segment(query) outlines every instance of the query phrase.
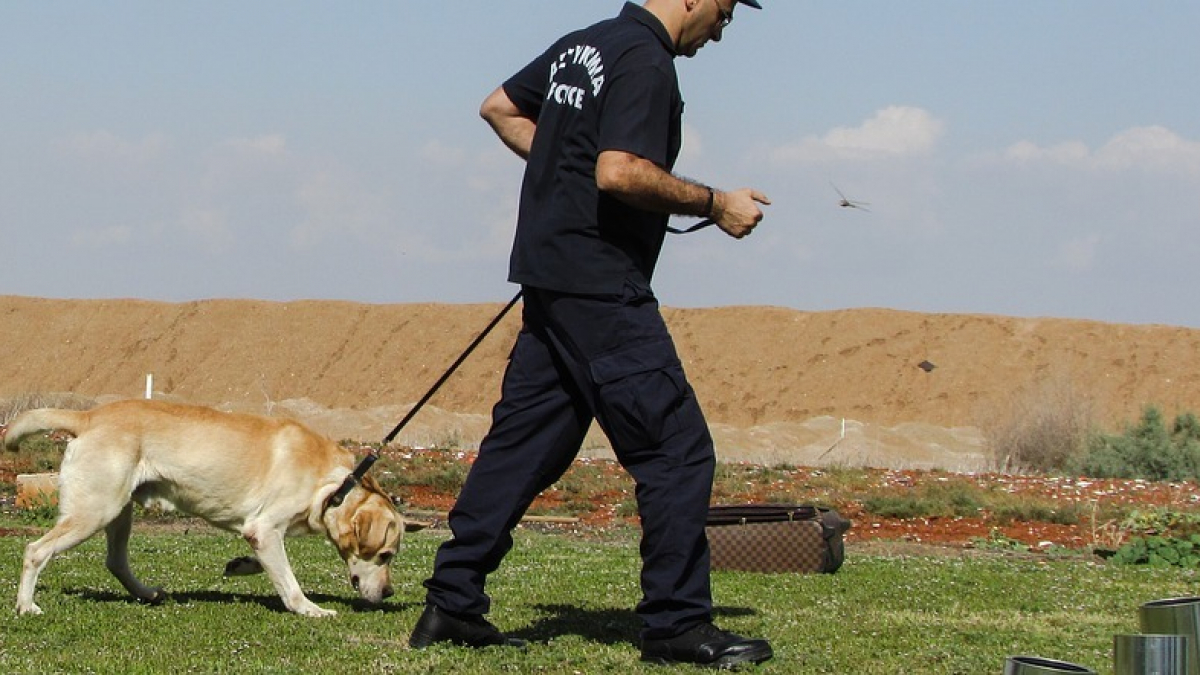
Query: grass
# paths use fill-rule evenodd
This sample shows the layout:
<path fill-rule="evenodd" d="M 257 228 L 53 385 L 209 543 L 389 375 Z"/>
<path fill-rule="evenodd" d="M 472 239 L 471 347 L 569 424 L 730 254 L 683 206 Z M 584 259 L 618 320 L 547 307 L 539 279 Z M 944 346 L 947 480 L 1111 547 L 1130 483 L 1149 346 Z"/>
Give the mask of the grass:
<path fill-rule="evenodd" d="M 334 619 L 306 619 L 286 613 L 265 577 L 221 578 L 225 560 L 246 553 L 245 544 L 235 536 L 184 521 L 165 528 L 138 527 L 131 545 L 134 565 L 146 582 L 165 585 L 172 596 L 162 607 L 135 604 L 103 568 L 103 536 L 95 538 L 54 560 L 41 576 L 37 598 L 46 615 L 18 618 L 11 609 L 24 544 L 36 535 L 0 537 L 0 595 L 9 601 L 9 611 L 0 611 L 0 673 L 117 672 L 295 673 L 300 672 L 435 673 L 665 673 L 673 670 L 639 664 L 634 641 L 639 623 L 631 609 L 638 601 L 636 537 L 629 528 L 590 538 L 519 529 L 516 547 L 490 581 L 495 624 L 533 642 L 527 650 L 407 649 L 407 637 L 421 610 L 424 580 L 445 530 L 428 530 L 411 535 L 393 567 L 398 594 L 377 611 L 357 607 L 336 553 L 319 537 L 289 539 L 289 551 L 300 582 L 314 602 L 340 611 Z M 730 630 L 771 639 L 777 656 L 755 673 L 999 673 L 1008 655 L 1031 654 L 1073 661 L 1109 674 L 1112 635 L 1137 630 L 1137 606 L 1150 600 L 1196 593 L 1197 577 L 1182 570 L 1094 564 L 1090 558 L 1049 559 L 995 554 L 966 557 L 906 557 L 885 551 L 860 555 L 852 548 L 841 571 L 833 575 L 771 575 L 719 572 L 713 578 L 717 622 Z M 6 515 L 0 525 L 16 524 Z"/>
<path fill-rule="evenodd" d="M 13 527 L 28 534 L 0 537 L 0 625 L 0 672 L 328 672 L 352 668 L 370 673 L 617 672 L 672 672 L 637 662 L 637 543 L 628 521 L 602 527 L 520 529 L 517 547 L 489 582 L 496 609 L 491 618 L 504 629 L 533 641 L 528 651 L 408 650 L 407 637 L 421 610 L 424 580 L 444 529 L 413 534 L 395 564 L 396 597 L 374 612 L 357 606 L 335 552 L 318 537 L 291 539 L 287 545 L 301 583 L 314 601 L 341 613 L 331 620 L 308 620 L 286 613 L 265 577 L 222 579 L 224 561 L 248 553 L 242 540 L 191 520 L 156 516 L 159 527 L 140 525 L 132 541 L 134 566 L 148 583 L 165 585 L 173 597 L 160 608 L 134 604 L 104 568 L 102 536 L 54 560 L 41 577 L 38 595 L 45 617 L 16 617 L 11 610 L 23 547 L 51 520 L 53 507 L 14 514 L 0 513 L 0 531 Z M 970 555 L 903 557 L 899 544 L 852 548 L 840 573 L 826 576 L 714 573 L 718 624 L 744 634 L 770 638 L 778 657 L 755 672 L 766 673 L 999 673 L 1007 656 L 1028 653 L 1080 663 L 1107 675 L 1113 634 L 1137 631 L 1137 606 L 1150 600 L 1199 593 L 1195 571 L 1097 564 L 1084 552 L 1032 557 L 1012 554 L 1012 541 L 995 536 Z M 804 502 L 906 518 L 982 515 L 997 523 L 1030 520 L 1071 523 L 1091 518 L 1123 520 L 1129 507 L 1107 504 L 1100 508 L 1009 491 L 968 476 L 932 472 L 897 490 L 876 470 L 720 464 L 714 484 L 714 502 Z M 579 461 L 530 513 L 586 515 L 607 508 L 621 516 L 633 516 L 632 483 L 612 462 Z M 377 470 L 385 485 L 412 507 L 457 494 L 471 454 L 452 450 L 421 450 L 391 458 Z M 62 441 L 32 437 L 19 452 L 2 456 L 8 471 L 52 470 L 61 458 Z M 404 472 L 387 470 L 400 458 Z"/>

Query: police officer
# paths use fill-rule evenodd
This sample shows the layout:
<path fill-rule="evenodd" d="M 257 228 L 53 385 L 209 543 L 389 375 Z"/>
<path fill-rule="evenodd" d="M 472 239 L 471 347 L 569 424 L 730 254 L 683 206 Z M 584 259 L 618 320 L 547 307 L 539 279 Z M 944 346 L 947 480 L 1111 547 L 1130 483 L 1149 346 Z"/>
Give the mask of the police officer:
<path fill-rule="evenodd" d="M 628 2 L 617 17 L 566 35 L 486 98 L 480 113 L 504 143 L 527 161 L 508 279 L 523 288 L 523 325 L 514 345 L 489 430 L 448 519 L 453 537 L 439 548 L 427 587 L 427 605 L 409 641 L 415 649 L 443 641 L 473 647 L 524 644 L 500 631 L 483 617 L 491 609 L 484 583 L 513 545 L 511 532 L 537 495 L 557 481 L 572 463 L 594 418 L 610 440 L 617 458 L 634 479 L 641 526 L 641 658 L 647 661 L 729 667 L 771 659 L 771 644 L 721 630 L 712 624 L 709 552 L 704 530 L 715 464 L 712 440 L 650 286 L 671 213 L 709 218 L 735 239 L 749 235 L 761 219 L 767 196 L 750 188 L 724 192 L 671 174 L 680 149 L 682 104 L 673 58 L 694 56 L 708 41 L 720 41 L 738 2 L 761 9 L 753 0 L 646 0 L 641 6 Z"/>

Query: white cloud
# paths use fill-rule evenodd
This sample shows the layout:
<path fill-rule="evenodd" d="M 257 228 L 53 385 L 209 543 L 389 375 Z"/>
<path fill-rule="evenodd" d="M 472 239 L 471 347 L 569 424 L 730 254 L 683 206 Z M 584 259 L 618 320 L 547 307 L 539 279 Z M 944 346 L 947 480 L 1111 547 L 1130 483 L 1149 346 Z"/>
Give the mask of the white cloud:
<path fill-rule="evenodd" d="M 1070 141 L 1048 146 L 1040 146 L 1024 139 L 1004 151 L 1004 159 L 1022 163 L 1043 162 L 1074 167 L 1112 170 L 1145 169 L 1185 172 L 1200 175 L 1200 142 L 1188 140 L 1162 126 L 1133 127 L 1118 133 L 1094 151 L 1081 141 Z"/>
<path fill-rule="evenodd" d="M 897 158 L 927 155 L 931 153 L 944 132 L 944 124 L 924 109 L 906 106 L 890 106 L 880 110 L 856 127 L 836 127 L 819 136 L 810 136 L 798 142 L 784 145 L 771 152 L 772 159 L 783 162 L 795 162 Z"/>
<path fill-rule="evenodd" d="M 928 112 L 918 108 L 893 106 L 878 111 L 874 117 L 855 128 L 836 128 L 825 134 L 825 142 L 831 147 L 851 153 L 859 152 L 901 155 L 922 154 L 929 152 L 942 133 L 942 123 L 931 116 Z"/>
<path fill-rule="evenodd" d="M 1133 128 L 1119 133 L 1097 151 L 1096 156 L 1098 162 L 1103 166 L 1117 169 L 1134 167 L 1155 168 L 1186 167 L 1193 172 L 1200 170 L 1200 142 L 1190 141 L 1161 126 Z"/>

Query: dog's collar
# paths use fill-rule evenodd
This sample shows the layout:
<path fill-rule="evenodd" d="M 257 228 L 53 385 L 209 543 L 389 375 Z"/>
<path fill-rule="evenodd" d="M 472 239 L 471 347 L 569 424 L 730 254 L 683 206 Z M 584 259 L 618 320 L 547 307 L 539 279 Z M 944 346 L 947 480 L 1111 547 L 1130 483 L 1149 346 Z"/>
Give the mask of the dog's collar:
<path fill-rule="evenodd" d="M 353 472 L 346 477 L 336 491 L 326 500 L 323 511 L 340 506 L 351 491 L 360 484 L 362 479 L 374 463 L 379 459 L 379 454 L 373 450 L 363 458 Z"/>
<path fill-rule="evenodd" d="M 353 473 L 348 475 L 335 491 L 326 499 L 322 509 L 322 513 L 336 507 L 341 505 L 348 494 L 358 485 L 359 481 Z"/>

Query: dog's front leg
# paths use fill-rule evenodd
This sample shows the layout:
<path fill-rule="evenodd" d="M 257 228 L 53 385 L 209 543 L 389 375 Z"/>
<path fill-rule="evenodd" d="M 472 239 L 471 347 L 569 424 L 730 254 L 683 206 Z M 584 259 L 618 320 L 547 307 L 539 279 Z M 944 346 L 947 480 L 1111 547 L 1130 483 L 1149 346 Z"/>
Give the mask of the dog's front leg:
<path fill-rule="evenodd" d="M 317 617 L 334 616 L 336 611 L 321 608 L 306 597 L 294 575 L 284 547 L 284 532 L 275 529 L 251 527 L 244 530 L 243 535 L 254 551 L 258 559 L 287 608 L 291 611 L 304 616 Z"/>

